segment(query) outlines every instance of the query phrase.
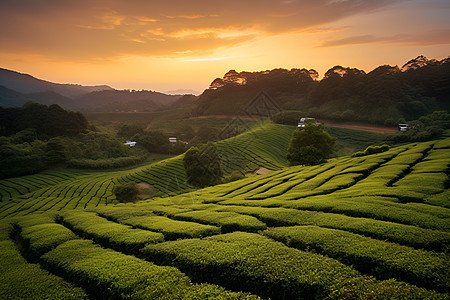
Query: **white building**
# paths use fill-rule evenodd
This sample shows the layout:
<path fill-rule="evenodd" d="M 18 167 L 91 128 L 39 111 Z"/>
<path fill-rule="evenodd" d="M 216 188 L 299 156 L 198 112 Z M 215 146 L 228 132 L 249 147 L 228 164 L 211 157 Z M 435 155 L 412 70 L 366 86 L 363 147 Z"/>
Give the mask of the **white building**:
<path fill-rule="evenodd" d="M 127 140 L 125 144 L 126 145 L 130 146 L 130 148 L 135 146 L 136 144 L 136 142 L 128 140 Z"/>

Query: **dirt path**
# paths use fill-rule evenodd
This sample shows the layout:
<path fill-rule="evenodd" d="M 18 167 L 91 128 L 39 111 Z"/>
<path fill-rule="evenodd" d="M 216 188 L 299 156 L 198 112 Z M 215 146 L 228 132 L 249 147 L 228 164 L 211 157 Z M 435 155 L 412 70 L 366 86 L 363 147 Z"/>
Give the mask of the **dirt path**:
<path fill-rule="evenodd" d="M 202 119 L 211 118 L 228 119 L 232 119 L 236 118 L 244 120 L 255 121 L 266 118 L 264 117 L 250 116 L 232 115 L 205 115 L 203 116 L 191 117 L 188 119 Z"/>
<path fill-rule="evenodd" d="M 335 123 L 331 121 L 324 121 L 325 126 L 333 127 L 350 129 L 366 131 L 380 133 L 394 133 L 398 131 L 398 129 L 396 128 L 379 126 L 363 124 L 355 123 Z"/>
<path fill-rule="evenodd" d="M 380 133 L 394 133 L 398 131 L 398 128 L 379 126 L 366 124 L 356 123 L 339 123 L 334 121 L 324 120 L 319 119 L 317 120 L 323 122 L 325 126 L 341 128 L 349 129 L 366 131 Z M 238 118 L 243 120 L 256 121 L 264 118 L 262 117 L 241 116 L 233 115 L 205 115 L 203 116 L 192 117 L 189 119 L 203 119 L 210 118 L 229 119 Z"/>

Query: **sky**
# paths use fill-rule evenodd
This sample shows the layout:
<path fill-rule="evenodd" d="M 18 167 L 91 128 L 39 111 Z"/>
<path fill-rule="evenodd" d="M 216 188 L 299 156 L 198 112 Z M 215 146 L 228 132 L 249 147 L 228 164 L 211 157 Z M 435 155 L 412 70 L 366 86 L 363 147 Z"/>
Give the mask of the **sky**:
<path fill-rule="evenodd" d="M 88 85 L 106 84 L 118 89 L 169 91 L 188 88 L 201 93 L 214 79 L 223 76 L 228 70 L 245 71 L 258 71 L 279 68 L 304 68 L 317 70 L 321 76 L 333 66 L 355 67 L 368 72 L 381 65 L 401 65 L 422 54 L 429 58 L 442 59 L 450 56 L 450 1 L 444 0 L 181 0 L 0 0 L 0 67 L 32 75 L 38 78 L 59 83 L 74 83 Z"/>

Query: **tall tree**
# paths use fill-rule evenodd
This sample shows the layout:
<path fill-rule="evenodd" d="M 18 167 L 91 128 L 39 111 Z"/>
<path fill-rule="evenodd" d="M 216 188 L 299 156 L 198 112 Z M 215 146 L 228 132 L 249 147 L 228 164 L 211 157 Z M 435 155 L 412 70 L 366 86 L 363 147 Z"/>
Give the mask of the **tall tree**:
<path fill-rule="evenodd" d="M 210 142 L 197 148 L 198 147 L 191 147 L 186 153 L 184 157 L 184 164 L 187 175 L 188 181 L 191 184 L 198 187 L 203 187 L 213 185 L 219 183 L 223 175 L 220 157 L 214 144 Z"/>
<path fill-rule="evenodd" d="M 336 139 L 330 136 L 324 129 L 324 125 L 307 124 L 304 128 L 294 131 L 289 145 L 287 158 L 292 165 L 313 165 L 325 162 L 327 158 L 329 158 L 333 152 Z"/>

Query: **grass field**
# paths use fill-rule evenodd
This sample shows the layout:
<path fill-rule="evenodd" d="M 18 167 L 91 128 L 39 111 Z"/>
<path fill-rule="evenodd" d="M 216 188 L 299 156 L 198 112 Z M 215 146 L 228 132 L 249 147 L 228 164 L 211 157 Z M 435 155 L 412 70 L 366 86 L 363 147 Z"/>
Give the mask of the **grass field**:
<path fill-rule="evenodd" d="M 88 172 L 54 171 L 0 181 L 0 272 L 0 297 L 4 299 L 17 298 L 100 299 L 254 299 L 260 298 L 283 299 L 448 299 L 450 283 L 450 205 L 449 201 L 450 139 L 403 145 L 382 153 L 358 157 L 338 157 L 318 166 L 288 166 L 285 157 L 287 143 L 293 128 L 280 125 L 265 124 L 242 135 L 216 143 L 227 175 L 234 171 L 247 173 L 261 166 L 273 170 L 269 174 L 251 176 L 237 181 L 197 190 L 187 184 L 181 156 L 167 159 L 134 169 L 108 172 Z M 157 188 L 163 196 L 128 204 L 118 204 L 112 191 L 115 185 L 129 181 L 146 182 Z"/>

